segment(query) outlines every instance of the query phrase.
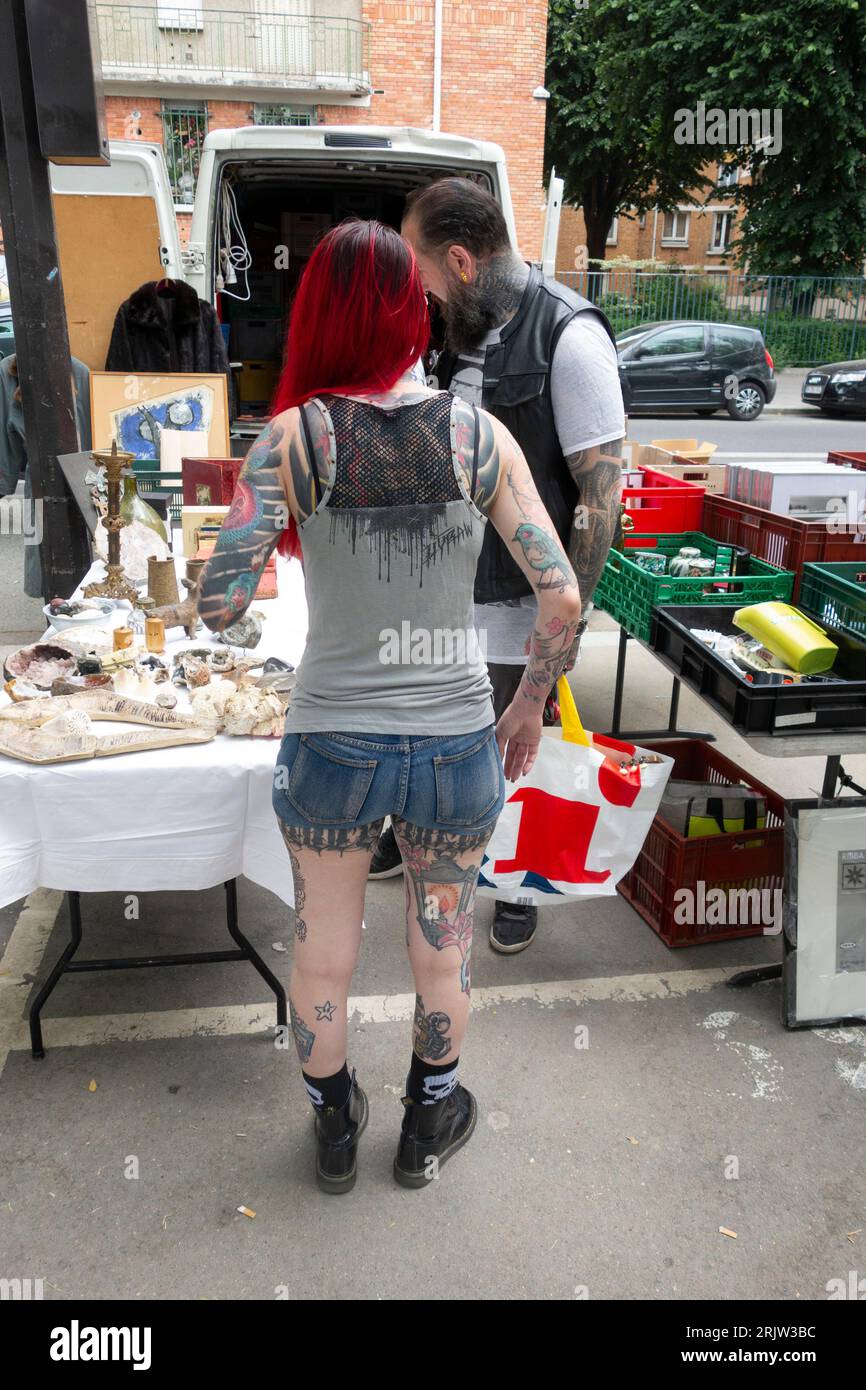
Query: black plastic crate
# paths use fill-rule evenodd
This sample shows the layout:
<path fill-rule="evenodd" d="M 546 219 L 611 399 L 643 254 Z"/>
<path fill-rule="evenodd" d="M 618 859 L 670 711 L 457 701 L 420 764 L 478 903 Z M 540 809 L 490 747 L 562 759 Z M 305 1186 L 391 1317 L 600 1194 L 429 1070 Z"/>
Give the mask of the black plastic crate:
<path fill-rule="evenodd" d="M 742 604 L 715 607 L 673 606 L 656 608 L 650 646 L 666 666 L 687 686 L 714 707 L 736 730 L 744 734 L 797 735 L 840 732 L 866 731 L 866 645 L 834 631 L 828 635 L 840 647 L 829 682 L 783 685 L 753 684 L 690 632 L 693 627 L 731 633 L 742 632 L 733 624 L 733 615 Z"/>

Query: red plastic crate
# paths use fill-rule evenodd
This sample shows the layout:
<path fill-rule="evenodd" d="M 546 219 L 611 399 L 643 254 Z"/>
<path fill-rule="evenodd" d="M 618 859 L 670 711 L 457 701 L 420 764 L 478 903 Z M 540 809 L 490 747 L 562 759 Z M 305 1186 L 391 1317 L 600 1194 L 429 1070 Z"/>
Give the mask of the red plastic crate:
<path fill-rule="evenodd" d="M 622 499 L 635 527 L 627 534 L 634 535 L 702 531 L 702 518 L 705 490 L 703 486 L 648 468 L 643 468 L 644 484 L 638 487 L 623 487 Z"/>
<path fill-rule="evenodd" d="M 866 470 L 866 453 L 861 452 L 835 451 L 829 451 L 827 458 L 828 463 L 839 465 L 848 465 L 860 471 Z"/>
<path fill-rule="evenodd" d="M 712 888 L 770 890 L 782 889 L 784 860 L 784 799 L 704 741 L 683 739 L 641 745 L 675 758 L 671 779 L 745 785 L 762 793 L 767 801 L 766 828 L 697 838 L 685 838 L 657 814 L 633 868 L 616 887 L 668 946 L 673 948 L 760 935 L 763 925 L 677 923 L 675 893 L 684 888 L 696 893 L 702 881 L 708 894 Z"/>
<path fill-rule="evenodd" d="M 717 540 L 744 546 L 755 556 L 795 574 L 792 602 L 798 601 L 804 563 L 866 561 L 866 539 L 854 532 L 830 531 L 823 520 L 803 521 L 718 495 L 707 495 L 704 506 L 704 533 Z"/>

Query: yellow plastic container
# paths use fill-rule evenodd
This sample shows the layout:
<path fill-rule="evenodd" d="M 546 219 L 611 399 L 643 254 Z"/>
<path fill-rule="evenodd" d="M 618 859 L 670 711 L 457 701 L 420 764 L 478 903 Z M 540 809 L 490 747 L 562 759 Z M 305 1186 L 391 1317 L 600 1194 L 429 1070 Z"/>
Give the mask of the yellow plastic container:
<path fill-rule="evenodd" d="M 757 639 L 789 668 L 803 675 L 810 675 L 825 672 L 832 667 L 839 649 L 818 625 L 791 605 L 778 601 L 768 601 L 737 610 L 733 619 L 735 625 Z"/>

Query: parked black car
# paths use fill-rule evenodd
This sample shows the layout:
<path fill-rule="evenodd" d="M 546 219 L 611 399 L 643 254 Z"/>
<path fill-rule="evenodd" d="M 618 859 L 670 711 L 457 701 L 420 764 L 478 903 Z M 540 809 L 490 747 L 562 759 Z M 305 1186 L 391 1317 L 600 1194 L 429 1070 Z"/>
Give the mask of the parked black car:
<path fill-rule="evenodd" d="M 822 365 L 807 372 L 801 390 L 801 398 L 807 404 L 818 406 L 823 411 L 830 413 L 866 414 L 866 360 L 861 359 Z"/>
<path fill-rule="evenodd" d="M 617 335 L 620 380 L 627 414 L 690 412 L 710 416 L 723 406 L 735 420 L 755 420 L 768 402 L 773 400 L 777 388 L 773 362 L 759 330 L 726 323 L 694 321 L 644 323 Z"/>

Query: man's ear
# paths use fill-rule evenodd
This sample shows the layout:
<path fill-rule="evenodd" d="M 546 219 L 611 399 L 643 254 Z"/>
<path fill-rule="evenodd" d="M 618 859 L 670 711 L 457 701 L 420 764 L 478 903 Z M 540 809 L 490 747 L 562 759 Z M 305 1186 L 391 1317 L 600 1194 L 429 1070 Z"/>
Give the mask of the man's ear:
<path fill-rule="evenodd" d="M 465 283 L 474 281 L 476 277 L 477 265 L 476 258 L 464 247 L 458 244 L 454 244 L 448 248 L 446 259 L 449 270 Z"/>

